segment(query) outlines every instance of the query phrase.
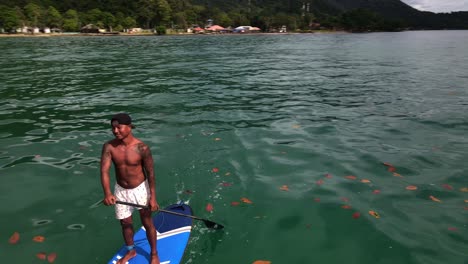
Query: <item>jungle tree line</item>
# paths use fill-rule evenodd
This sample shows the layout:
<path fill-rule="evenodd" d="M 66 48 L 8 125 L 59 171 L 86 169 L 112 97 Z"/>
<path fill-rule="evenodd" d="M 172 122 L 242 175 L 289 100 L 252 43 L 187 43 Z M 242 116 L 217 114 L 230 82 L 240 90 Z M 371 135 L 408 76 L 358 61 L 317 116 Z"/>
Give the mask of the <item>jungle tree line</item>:
<path fill-rule="evenodd" d="M 8 32 L 22 26 L 57 28 L 67 32 L 78 32 L 83 25 L 91 24 L 113 31 L 121 31 L 128 28 L 139 27 L 149 29 L 160 27 L 165 27 L 175 29 L 185 29 L 193 25 L 204 26 L 207 19 L 213 19 L 215 23 L 225 27 L 230 26 L 250 25 L 258 27 L 265 31 L 278 28 L 284 25 L 290 30 L 307 30 L 318 27 L 329 29 L 341 29 L 353 31 L 388 31 L 401 29 L 407 26 L 404 21 L 389 20 L 372 11 L 364 9 L 356 9 L 337 14 L 317 11 L 311 3 L 290 0 L 286 1 L 257 0 L 217 1 L 179 0 L 140 0 L 136 1 L 120 0 L 83 0 L 79 1 L 67 0 L 39 0 L 35 1 L 15 0 L 4 0 L 5 4 L 0 5 L 0 27 Z"/>

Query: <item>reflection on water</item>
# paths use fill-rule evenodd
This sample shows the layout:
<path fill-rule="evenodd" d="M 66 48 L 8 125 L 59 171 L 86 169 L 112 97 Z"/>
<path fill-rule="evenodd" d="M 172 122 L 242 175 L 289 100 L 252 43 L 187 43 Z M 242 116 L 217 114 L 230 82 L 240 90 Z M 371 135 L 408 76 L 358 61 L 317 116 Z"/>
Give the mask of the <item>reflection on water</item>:
<path fill-rule="evenodd" d="M 185 263 L 251 263 L 262 258 L 277 263 L 372 263 L 461 263 L 468 258 L 466 216 L 468 204 L 466 155 L 468 144 L 466 137 L 468 105 L 467 73 L 468 49 L 465 31 L 358 34 L 323 34 L 168 37 L 121 37 L 3 38 L 0 44 L 0 101 L 0 174 L 6 184 L 1 184 L 2 213 L 18 220 L 8 221 L 11 217 L 0 217 L 3 235 L 18 232 L 25 241 L 39 234 L 47 238 L 44 251 L 54 250 L 63 263 L 106 262 L 123 242 L 112 208 L 101 205 L 102 191 L 99 179 L 99 160 L 102 144 L 112 137 L 108 120 L 115 112 L 129 112 L 135 121 L 135 134 L 150 146 L 156 161 L 158 201 L 162 206 L 182 200 L 189 202 L 196 215 L 225 225 L 223 233 L 212 232 L 196 221 Z M 9 244 L 8 255 L 0 252 L 0 258 L 17 263 L 29 263 L 39 249 L 26 243 L 19 247 Z M 89 253 L 79 256 L 70 253 L 76 246 Z M 32 227 L 22 219 L 35 219 Z"/>

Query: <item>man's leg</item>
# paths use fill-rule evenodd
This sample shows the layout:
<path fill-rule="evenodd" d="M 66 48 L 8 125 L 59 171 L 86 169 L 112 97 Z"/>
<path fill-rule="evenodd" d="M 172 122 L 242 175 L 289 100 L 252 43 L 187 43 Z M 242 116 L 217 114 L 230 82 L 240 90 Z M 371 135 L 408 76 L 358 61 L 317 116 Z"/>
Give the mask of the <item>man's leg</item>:
<path fill-rule="evenodd" d="M 157 248 L 157 233 L 153 223 L 151 215 L 152 213 L 150 209 L 144 208 L 146 209 L 141 209 L 139 210 L 142 223 L 142 224 L 145 228 L 147 237 L 147 239 L 149 242 L 151 250 L 151 255 L 150 264 L 159 264 L 160 262 L 158 255 Z"/>
<path fill-rule="evenodd" d="M 133 241 L 134 233 L 133 224 L 132 220 L 132 216 L 129 217 L 121 220 L 120 221 L 120 222 L 125 243 L 129 249 L 125 256 L 116 263 L 119 264 L 123 264 L 125 263 L 132 258 L 136 256 L 136 250 L 133 248 L 134 244 L 134 239 Z"/>

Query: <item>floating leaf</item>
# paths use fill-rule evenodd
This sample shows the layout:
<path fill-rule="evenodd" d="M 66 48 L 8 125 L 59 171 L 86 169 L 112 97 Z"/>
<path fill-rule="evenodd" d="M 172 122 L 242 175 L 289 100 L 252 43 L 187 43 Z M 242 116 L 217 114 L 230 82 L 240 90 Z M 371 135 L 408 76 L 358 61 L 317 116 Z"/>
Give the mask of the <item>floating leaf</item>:
<path fill-rule="evenodd" d="M 332 177 L 332 175 L 327 173 L 325 176 L 326 178 L 331 179 Z"/>
<path fill-rule="evenodd" d="M 383 165 L 391 167 L 393 167 L 393 165 L 387 162 L 383 162 Z"/>
<path fill-rule="evenodd" d="M 341 197 L 341 200 L 346 203 L 349 202 L 349 199 L 345 197 Z"/>
<path fill-rule="evenodd" d="M 40 252 L 36 254 L 36 257 L 42 260 L 45 260 L 47 255 L 46 254 L 45 252 Z"/>
<path fill-rule="evenodd" d="M 361 182 L 364 183 L 370 183 L 371 181 L 367 179 L 362 179 Z"/>
<path fill-rule="evenodd" d="M 432 196 L 429 196 L 430 199 L 436 202 L 441 202 L 441 200 L 440 200 L 435 197 L 431 195 Z"/>
<path fill-rule="evenodd" d="M 442 187 L 448 190 L 453 190 L 453 187 L 451 185 L 447 184 L 443 184 Z"/>
<path fill-rule="evenodd" d="M 396 170 L 396 168 L 392 166 L 390 166 L 389 168 L 388 166 L 388 171 L 391 172 L 395 172 Z"/>
<path fill-rule="evenodd" d="M 301 126 L 297 124 L 292 126 L 292 127 L 296 129 L 300 128 Z"/>
<path fill-rule="evenodd" d="M 370 215 L 378 219 L 379 217 L 380 219 L 380 216 L 377 212 L 370 210 L 369 213 Z"/>
<path fill-rule="evenodd" d="M 212 204 L 210 203 L 208 203 L 205 208 L 206 211 L 210 212 L 214 211 L 212 210 L 214 209 Z"/>
<path fill-rule="evenodd" d="M 232 203 L 231 201 L 231 206 L 237 206 L 241 203 L 240 202 L 234 201 Z"/>
<path fill-rule="evenodd" d="M 341 207 L 344 209 L 351 209 L 351 206 L 349 205 L 342 205 Z"/>
<path fill-rule="evenodd" d="M 219 169 L 215 167 L 215 168 L 212 169 L 212 172 L 216 173 L 219 172 Z"/>
<path fill-rule="evenodd" d="M 462 192 L 468 192 L 468 187 L 464 187 L 459 190 Z"/>
<path fill-rule="evenodd" d="M 464 200 L 465 203 L 468 203 L 468 200 Z"/>
<path fill-rule="evenodd" d="M 395 172 L 394 171 L 393 176 L 398 177 L 403 177 L 403 176 Z"/>
<path fill-rule="evenodd" d="M 256 261 L 255 261 L 251 264 L 271 264 L 271 261 L 263 260 L 258 260 Z"/>
<path fill-rule="evenodd" d="M 57 256 L 57 254 L 55 253 L 50 253 L 47 257 L 47 259 L 49 263 L 53 263 L 55 260 Z"/>
<path fill-rule="evenodd" d="M 280 190 L 285 191 L 289 191 L 289 189 L 287 185 L 284 185 L 280 187 Z"/>
<path fill-rule="evenodd" d="M 373 190 L 373 194 L 379 194 L 382 192 L 379 190 Z"/>
<path fill-rule="evenodd" d="M 225 173 L 225 176 L 230 176 L 231 174 L 232 173 L 229 172 Z"/>
<path fill-rule="evenodd" d="M 351 180 L 356 180 L 357 178 L 358 177 L 351 175 L 349 175 L 347 176 L 344 177 Z"/>
<path fill-rule="evenodd" d="M 314 201 L 316 202 L 320 202 L 321 201 L 320 198 L 315 198 Z"/>
<path fill-rule="evenodd" d="M 241 197 L 241 201 L 248 204 L 250 204 L 254 203 L 247 198 L 243 197 L 242 199 Z"/>
<path fill-rule="evenodd" d="M 218 137 L 214 139 L 216 141 L 220 141 L 222 139 Z"/>
<path fill-rule="evenodd" d="M 33 239 L 33 241 L 41 243 L 42 242 L 44 242 L 45 238 L 46 237 L 40 236 L 35 236 Z"/>
<path fill-rule="evenodd" d="M 20 234 L 18 232 L 14 232 L 12 236 L 9 239 L 9 243 L 11 244 L 15 244 L 19 241 L 20 237 Z"/>
<path fill-rule="evenodd" d="M 411 191 L 419 189 L 416 187 L 418 186 L 410 185 L 406 187 L 407 190 L 411 190 Z"/>
<path fill-rule="evenodd" d="M 448 230 L 451 231 L 456 231 L 459 230 L 455 227 L 448 227 Z"/>
<path fill-rule="evenodd" d="M 355 219 L 359 218 L 360 217 L 360 213 L 358 212 L 354 212 L 356 213 L 353 213 L 352 217 Z"/>
<path fill-rule="evenodd" d="M 232 183 L 224 182 L 222 182 L 221 185 L 225 187 L 228 187 L 232 185 Z"/>
<path fill-rule="evenodd" d="M 318 185 L 322 185 L 324 183 L 322 179 L 319 180 L 315 183 Z"/>

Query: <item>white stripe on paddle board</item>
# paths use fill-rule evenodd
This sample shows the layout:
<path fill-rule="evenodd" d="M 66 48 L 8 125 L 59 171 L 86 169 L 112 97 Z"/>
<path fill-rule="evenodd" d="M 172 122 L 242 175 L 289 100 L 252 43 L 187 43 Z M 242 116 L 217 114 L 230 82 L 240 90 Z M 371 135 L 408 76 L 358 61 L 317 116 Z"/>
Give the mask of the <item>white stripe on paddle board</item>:
<path fill-rule="evenodd" d="M 191 231 L 191 226 L 185 226 L 180 228 L 171 230 L 163 233 L 159 233 L 157 230 L 157 239 L 159 239 L 174 235 L 182 233 L 189 232 Z M 145 231 L 147 230 L 143 227 L 140 228 Z"/>
<path fill-rule="evenodd" d="M 169 261 L 162 261 L 164 262 L 160 262 L 160 264 L 168 264 L 171 262 Z M 120 255 L 117 255 L 116 257 L 118 260 L 122 258 Z M 115 264 L 118 262 L 115 260 L 111 263 Z M 128 260 L 125 264 L 129 264 Z"/>

